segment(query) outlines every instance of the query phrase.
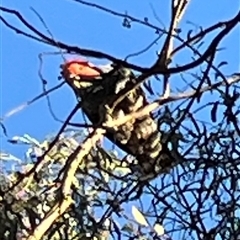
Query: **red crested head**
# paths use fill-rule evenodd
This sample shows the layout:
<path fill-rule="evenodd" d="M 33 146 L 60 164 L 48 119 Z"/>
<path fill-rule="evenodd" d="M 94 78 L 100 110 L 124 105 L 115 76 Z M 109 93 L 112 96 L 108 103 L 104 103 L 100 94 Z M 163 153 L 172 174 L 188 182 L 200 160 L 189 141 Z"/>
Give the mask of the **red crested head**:
<path fill-rule="evenodd" d="M 62 73 L 65 79 L 69 79 L 73 78 L 77 76 L 81 79 L 89 79 L 99 77 L 102 73 L 101 69 L 100 69 L 93 64 L 86 60 L 80 59 L 76 59 L 78 60 L 71 60 L 61 65 L 62 71 Z"/>

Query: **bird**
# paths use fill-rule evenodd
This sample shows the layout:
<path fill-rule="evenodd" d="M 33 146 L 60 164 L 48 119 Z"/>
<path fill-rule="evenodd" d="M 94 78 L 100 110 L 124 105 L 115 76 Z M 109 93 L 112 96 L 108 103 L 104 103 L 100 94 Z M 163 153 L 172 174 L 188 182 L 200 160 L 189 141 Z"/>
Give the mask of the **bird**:
<path fill-rule="evenodd" d="M 137 111 L 149 104 L 146 95 L 141 85 L 134 88 L 137 82 L 136 76 L 131 69 L 111 63 L 106 65 L 96 65 L 87 60 L 80 58 L 72 60 L 69 60 L 60 65 L 62 78 L 67 82 L 81 102 L 81 106 L 82 110 L 88 118 L 93 124 L 101 124 L 110 119 L 115 120 Z M 149 113 L 137 119 L 132 119 L 121 126 L 108 128 L 105 135 L 109 140 L 125 152 L 136 159 L 137 163 L 134 170 L 144 178 L 153 178 L 161 172 L 169 172 L 174 163 L 169 150 L 162 140 L 161 132 L 159 131 L 157 122 L 154 118 L 153 114 Z M 131 89 L 118 103 L 118 96 L 119 92 L 126 88 Z"/>

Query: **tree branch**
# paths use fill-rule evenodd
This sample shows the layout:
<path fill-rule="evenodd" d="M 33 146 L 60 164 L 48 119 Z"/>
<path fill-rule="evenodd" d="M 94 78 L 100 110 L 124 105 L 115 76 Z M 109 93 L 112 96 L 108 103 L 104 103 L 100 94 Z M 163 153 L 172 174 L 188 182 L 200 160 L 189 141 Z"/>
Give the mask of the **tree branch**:
<path fill-rule="evenodd" d="M 149 68 L 145 68 L 135 65 L 114 57 L 108 54 L 98 51 L 91 50 L 87 49 L 83 49 L 76 46 L 71 46 L 61 42 L 57 41 L 57 42 L 40 32 L 25 20 L 20 13 L 14 10 L 8 9 L 9 8 L 0 7 L 0 10 L 14 15 L 29 29 L 37 35 L 43 39 L 43 42 L 56 47 L 59 47 L 66 50 L 70 53 L 71 52 L 82 55 L 87 56 L 98 58 L 104 58 L 109 60 L 117 64 L 143 73 L 147 75 L 148 77 L 155 74 L 176 74 L 194 68 L 198 66 L 203 62 L 211 55 L 212 51 L 215 51 L 219 43 L 222 39 L 225 36 L 235 27 L 240 20 L 240 12 L 232 19 L 223 23 L 221 26 L 225 26 L 225 28 L 214 38 L 212 42 L 202 56 L 196 60 L 190 63 L 180 66 L 167 69 L 160 67 L 155 64 Z M 147 77 L 143 76 L 145 80 L 145 78 Z"/>

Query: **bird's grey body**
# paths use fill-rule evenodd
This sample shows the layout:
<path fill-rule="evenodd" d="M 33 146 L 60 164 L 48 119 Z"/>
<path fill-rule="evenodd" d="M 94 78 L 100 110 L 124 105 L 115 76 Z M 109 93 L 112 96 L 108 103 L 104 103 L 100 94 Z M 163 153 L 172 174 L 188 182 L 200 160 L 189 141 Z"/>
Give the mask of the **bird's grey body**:
<path fill-rule="evenodd" d="M 143 90 L 140 86 L 131 90 L 116 106 L 117 94 L 124 88 L 130 88 L 135 84 L 136 80 L 134 74 L 128 69 L 124 68 L 120 68 L 110 74 L 103 74 L 101 78 L 96 79 L 84 86 L 74 88 L 77 96 L 81 98 L 82 106 L 82 110 L 93 124 L 100 124 L 107 120 L 107 118 L 116 119 L 120 118 L 128 114 L 135 112 L 148 104 Z M 157 123 L 154 119 L 152 114 L 150 113 L 139 119 L 133 119 L 121 126 L 110 129 L 107 130 L 106 136 L 115 144 L 123 150 L 136 158 L 141 172 L 142 174 L 157 173 L 165 170 L 171 166 L 171 160 L 163 148 L 161 140 L 161 135 L 158 129 Z"/>

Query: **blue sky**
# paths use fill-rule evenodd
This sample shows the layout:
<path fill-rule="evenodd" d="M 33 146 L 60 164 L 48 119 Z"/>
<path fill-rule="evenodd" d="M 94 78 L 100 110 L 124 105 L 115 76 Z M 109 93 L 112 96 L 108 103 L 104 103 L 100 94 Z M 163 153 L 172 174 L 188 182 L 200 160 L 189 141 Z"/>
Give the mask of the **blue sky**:
<path fill-rule="evenodd" d="M 78 4 L 73 1 L 62 1 L 56 0 L 43 2 L 3 0 L 1 5 L 20 11 L 23 16 L 39 29 L 46 32 L 45 28 L 30 8 L 34 8 L 42 17 L 46 23 L 54 38 L 70 44 L 92 49 L 99 49 L 120 58 L 124 58 L 129 54 L 143 49 L 156 38 L 156 34 L 150 29 L 134 23 L 130 29 L 122 28 L 122 19 L 110 15 L 94 9 Z M 32 98 L 42 91 L 41 81 L 38 76 L 39 63 L 38 54 L 57 50 L 17 35 L 1 24 L 1 97 L 1 116 L 23 102 Z M 46 106 L 46 100 L 42 100 L 22 112 L 8 119 L 5 123 L 10 136 L 27 133 L 39 139 L 43 139 L 46 135 L 57 130 L 59 126 L 52 118 Z M 238 7 L 237 1 L 222 0 L 208 1 L 203 2 L 194 0 L 190 5 L 182 22 L 183 36 L 192 26 L 185 22 L 190 21 L 203 28 L 220 21 L 227 20 L 236 14 Z M 158 3 L 154 1 L 96 1 L 94 2 L 123 13 L 127 11 L 129 15 L 142 19 L 146 16 L 152 24 L 160 25 L 155 17 L 151 7 L 153 7 L 158 17 L 166 26 L 169 22 L 170 9 L 168 0 Z M 239 70 L 238 47 L 239 34 L 236 28 L 220 45 L 228 48 L 217 56 L 217 62 L 228 59 L 229 64 L 224 69 L 224 73 L 230 74 Z M 66 117 L 75 102 L 73 94 L 66 86 L 52 94 L 51 99 L 55 114 L 62 119 Z M 44 56 L 43 74 L 48 83 L 48 87 L 58 84 L 57 77 L 59 73 L 59 64 L 64 60 L 59 56 Z M 131 62 L 141 65 L 148 66 L 156 60 L 156 52 L 161 47 L 160 42 L 144 55 L 130 59 Z M 182 52 L 177 57 L 177 62 L 182 64 L 190 61 L 188 52 Z M 20 27 L 20 22 L 4 13 L 5 18 Z M 2 145 L 5 149 L 10 147 L 2 136 Z"/>
<path fill-rule="evenodd" d="M 24 0 L 26 1 L 2 0 L 2 6 L 18 10 L 21 14 L 37 28 L 46 33 L 45 28 L 30 8 L 31 6 L 41 15 L 55 39 L 72 45 L 104 51 L 119 58 L 123 58 L 130 54 L 141 50 L 156 38 L 154 31 L 146 27 L 133 23 L 131 29 L 123 28 L 122 19 L 82 5 L 70 0 L 36 1 Z M 14 33 L 4 26 L 0 24 L 1 30 L 1 84 L 0 92 L 1 96 L 0 115 L 2 116 L 8 111 L 26 101 L 31 99 L 42 92 L 42 86 L 38 75 L 39 63 L 38 54 L 57 50 L 46 45 L 37 43 L 22 36 Z M 57 132 L 60 126 L 52 117 L 47 107 L 46 100 L 44 99 L 8 119 L 5 123 L 9 136 L 21 135 L 26 133 L 39 140 L 43 140 L 46 135 Z M 239 8 L 239 2 L 231 0 L 213 0 L 209 1 L 193 0 L 188 9 L 181 23 L 183 38 L 188 31 L 194 27 L 186 22 L 190 21 L 204 28 L 221 21 L 228 20 L 236 14 Z M 161 26 L 155 17 L 151 7 L 153 7 L 159 19 L 168 27 L 170 16 L 170 0 L 156 1 L 143 1 L 135 0 L 109 1 L 98 0 L 97 3 L 122 13 L 127 11 L 129 15 L 142 19 L 148 16 L 149 22 Z M 227 60 L 229 64 L 221 68 L 226 75 L 239 71 L 239 31 L 236 27 L 219 46 L 226 48 L 215 59 L 216 64 L 223 60 Z M 50 98 L 54 112 L 60 119 L 64 120 L 70 112 L 75 103 L 75 98 L 71 90 L 65 86 L 53 93 Z M 43 74 L 48 83 L 47 87 L 49 88 L 58 84 L 59 66 L 63 60 L 60 55 L 44 56 Z M 138 57 L 131 58 L 130 62 L 144 66 L 150 66 L 156 59 L 156 53 L 160 48 L 161 41 L 148 52 Z M 14 147 L 7 142 L 5 137 L 1 133 L 1 148 L 22 158 L 23 152 L 21 147 Z M 177 56 L 174 63 L 183 64 L 191 61 L 189 51 L 184 51 Z M 7 20 L 21 28 L 20 22 L 9 15 L 2 14 Z M 173 89 L 182 84 L 176 75 L 172 84 Z M 210 117 L 202 113 L 199 117 L 206 120 Z M 160 93 L 161 87 L 157 84 L 153 87 Z M 214 35 L 210 34 L 206 39 L 207 44 Z M 107 61 L 94 60 L 94 62 L 106 63 Z M 82 115 L 78 115 L 74 120 L 80 120 Z M 205 101 L 211 99 L 207 97 Z"/>
<path fill-rule="evenodd" d="M 134 24 L 130 30 L 122 27 L 122 20 L 97 10 L 78 4 L 73 1 L 60 1 L 54 0 L 43 3 L 30 1 L 6 1 L 2 0 L 2 5 L 7 7 L 16 9 L 20 11 L 26 19 L 39 29 L 46 32 L 45 28 L 30 8 L 33 7 L 42 17 L 55 38 L 70 44 L 92 49 L 98 49 L 123 59 L 129 54 L 139 51 L 145 47 L 156 38 L 155 32 L 145 27 Z M 42 44 L 37 43 L 22 36 L 17 35 L 5 27 L 1 25 L 2 40 L 1 49 L 1 116 L 5 113 L 21 103 L 34 97 L 42 91 L 41 81 L 38 76 L 39 63 L 38 54 L 44 52 L 56 51 L 57 50 Z M 5 124 L 10 135 L 28 133 L 40 139 L 50 132 L 55 132 L 59 125 L 54 121 L 46 108 L 46 100 L 42 100 L 22 112 L 8 119 Z M 225 0 L 220 1 L 208 1 L 203 4 L 200 0 L 191 3 L 182 22 L 183 30 L 192 28 L 193 27 L 185 22 L 190 21 L 204 28 L 219 21 L 227 20 L 237 12 L 238 6 L 237 1 L 233 1 L 229 6 L 229 1 Z M 155 1 L 136 1 L 97 1 L 95 2 L 123 13 L 126 11 L 130 14 L 141 19 L 147 16 L 150 21 L 157 25 L 160 25 L 155 18 L 151 9 L 151 3 L 154 8 L 158 16 L 165 25 L 168 25 L 170 7 L 167 0 L 157 4 Z M 238 32 L 236 28 L 221 45 L 228 49 L 219 54 L 219 60 L 227 59 L 230 63 L 224 69 L 224 73 L 229 74 L 238 70 L 238 55 L 236 50 L 238 38 Z M 54 110 L 57 116 L 63 119 L 66 117 L 74 103 L 75 99 L 72 93 L 67 87 L 63 88 L 53 93 L 51 98 Z M 48 87 L 58 84 L 57 76 L 59 75 L 59 64 L 64 60 L 59 56 L 45 56 L 44 60 L 43 73 L 48 83 Z M 131 62 L 141 65 L 148 66 L 153 63 L 156 58 L 156 52 L 161 46 L 158 44 L 151 49 L 148 53 L 141 56 L 130 59 Z M 184 52 L 177 57 L 179 63 L 184 63 L 190 60 L 189 55 Z M 3 14 L 8 20 L 20 27 L 20 23 L 8 15 Z M 5 142 L 3 137 L 3 143 L 5 147 Z"/>

